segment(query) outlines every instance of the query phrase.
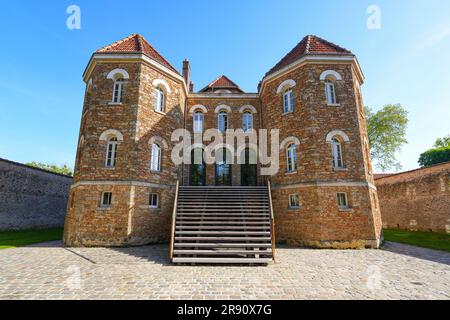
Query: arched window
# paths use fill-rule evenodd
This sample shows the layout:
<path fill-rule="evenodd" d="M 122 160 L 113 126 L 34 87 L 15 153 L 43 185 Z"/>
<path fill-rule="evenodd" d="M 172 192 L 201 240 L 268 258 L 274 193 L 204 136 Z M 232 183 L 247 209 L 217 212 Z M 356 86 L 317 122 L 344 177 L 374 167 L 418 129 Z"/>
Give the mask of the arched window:
<path fill-rule="evenodd" d="M 287 88 L 283 93 L 283 109 L 284 113 L 288 113 L 293 112 L 294 108 L 294 99 L 293 92 L 292 88 Z"/>
<path fill-rule="evenodd" d="M 224 111 L 222 111 L 219 113 L 218 120 L 218 127 L 219 131 L 224 132 L 228 129 L 228 113 Z"/>
<path fill-rule="evenodd" d="M 109 139 L 107 144 L 106 157 L 105 166 L 109 168 L 114 168 L 116 164 L 117 148 L 118 143 L 118 139 L 115 137 L 113 137 Z"/>
<path fill-rule="evenodd" d="M 333 165 L 336 168 L 343 168 L 344 166 L 344 164 L 342 154 L 342 147 L 340 141 L 335 137 L 333 137 L 331 145 L 332 145 L 332 149 Z"/>
<path fill-rule="evenodd" d="M 165 94 L 162 88 L 157 87 L 154 92 L 154 110 L 158 112 L 164 112 L 165 108 Z"/>
<path fill-rule="evenodd" d="M 194 120 L 193 127 L 194 132 L 198 133 L 199 132 L 203 132 L 204 115 L 203 112 L 199 111 L 197 111 L 194 113 L 193 122 Z"/>
<path fill-rule="evenodd" d="M 331 79 L 326 79 L 325 82 L 325 91 L 327 103 L 328 105 L 332 105 L 337 104 L 336 94 L 334 81 L 330 80 Z"/>
<path fill-rule="evenodd" d="M 113 97 L 112 102 L 115 103 L 120 103 L 122 102 L 123 92 L 124 79 L 123 77 L 119 75 L 115 80 L 114 84 Z"/>
<path fill-rule="evenodd" d="M 161 171 L 161 146 L 155 143 L 153 145 L 152 143 L 151 158 L 150 169 L 153 171 Z"/>
<path fill-rule="evenodd" d="M 292 144 L 289 144 L 286 151 L 287 153 L 287 172 L 295 172 L 297 169 L 297 154 L 296 147 L 295 143 L 290 143 Z"/>
<path fill-rule="evenodd" d="M 245 132 L 249 130 L 253 129 L 253 114 L 249 111 L 245 111 L 243 114 L 243 131 Z"/>

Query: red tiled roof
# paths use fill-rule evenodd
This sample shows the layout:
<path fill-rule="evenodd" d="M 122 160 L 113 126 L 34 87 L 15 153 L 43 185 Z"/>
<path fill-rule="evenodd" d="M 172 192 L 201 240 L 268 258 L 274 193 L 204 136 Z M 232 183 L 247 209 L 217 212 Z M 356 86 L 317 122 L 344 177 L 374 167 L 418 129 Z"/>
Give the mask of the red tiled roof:
<path fill-rule="evenodd" d="M 179 72 L 160 54 L 152 47 L 144 37 L 138 34 L 134 34 L 130 36 L 107 46 L 100 48 L 96 53 L 142 53 L 166 67 L 175 72 L 179 74 Z"/>
<path fill-rule="evenodd" d="M 301 57 L 305 55 L 352 55 L 351 51 L 334 44 L 314 35 L 308 35 L 301 40 L 288 54 L 284 57 L 270 70 L 266 74 L 266 76 L 283 68 L 289 65 L 297 60 Z"/>
<path fill-rule="evenodd" d="M 199 92 L 204 92 L 209 90 L 207 89 L 233 89 L 243 93 L 244 92 L 240 87 L 227 77 L 224 75 L 222 75 L 216 79 L 205 87 Z"/>

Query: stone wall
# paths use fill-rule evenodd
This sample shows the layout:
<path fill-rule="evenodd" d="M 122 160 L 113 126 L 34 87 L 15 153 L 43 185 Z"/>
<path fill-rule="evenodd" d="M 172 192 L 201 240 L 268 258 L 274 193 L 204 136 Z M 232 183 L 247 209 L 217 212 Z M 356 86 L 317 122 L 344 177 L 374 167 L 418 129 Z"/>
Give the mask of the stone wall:
<path fill-rule="evenodd" d="M 2 159 L 0 159 L 0 231 L 9 230 L 16 230 L 53 227 L 62 227 L 66 213 L 68 197 L 72 178 L 67 176 L 52 173 Z"/>
<path fill-rule="evenodd" d="M 378 178 L 376 181 L 380 202 L 383 224 L 384 228 L 401 229 L 415 231 L 450 232 L 450 162 L 430 167 Z"/>

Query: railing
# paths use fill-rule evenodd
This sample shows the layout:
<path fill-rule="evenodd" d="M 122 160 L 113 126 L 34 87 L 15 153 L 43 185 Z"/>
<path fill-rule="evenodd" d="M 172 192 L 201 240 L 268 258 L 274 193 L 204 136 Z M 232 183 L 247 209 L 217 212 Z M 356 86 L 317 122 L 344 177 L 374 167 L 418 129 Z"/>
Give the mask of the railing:
<path fill-rule="evenodd" d="M 270 216 L 272 235 L 272 250 L 273 260 L 275 261 L 276 240 L 275 233 L 275 223 L 274 216 L 272 199 L 271 188 L 271 182 L 272 181 L 268 180 L 268 191 L 270 208 L 271 218 Z"/>
<path fill-rule="evenodd" d="M 175 231 L 176 223 L 177 208 L 178 204 L 179 184 L 180 186 L 180 184 L 178 179 L 176 186 L 176 190 L 174 204 L 172 219 L 171 237 L 170 248 L 170 259 L 173 260 L 174 252 Z"/>

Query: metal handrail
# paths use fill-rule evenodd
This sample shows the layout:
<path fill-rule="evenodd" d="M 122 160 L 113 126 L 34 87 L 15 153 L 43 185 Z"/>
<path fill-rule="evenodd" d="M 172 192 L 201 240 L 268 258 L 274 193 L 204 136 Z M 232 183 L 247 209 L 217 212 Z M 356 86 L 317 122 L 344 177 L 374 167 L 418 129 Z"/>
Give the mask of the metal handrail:
<path fill-rule="evenodd" d="M 270 220 L 271 220 L 272 240 L 272 254 L 274 262 L 275 260 L 275 253 L 276 247 L 275 242 L 276 244 L 275 231 L 275 222 L 274 217 L 273 206 L 271 190 L 271 182 L 272 181 L 268 180 L 268 188 L 269 200 L 271 216 Z"/>
<path fill-rule="evenodd" d="M 179 180 L 177 180 L 175 197 L 174 204 L 172 219 L 171 237 L 170 250 L 170 259 L 173 260 L 174 250 L 175 230 L 176 220 L 178 201 L 179 187 L 180 183 Z"/>

